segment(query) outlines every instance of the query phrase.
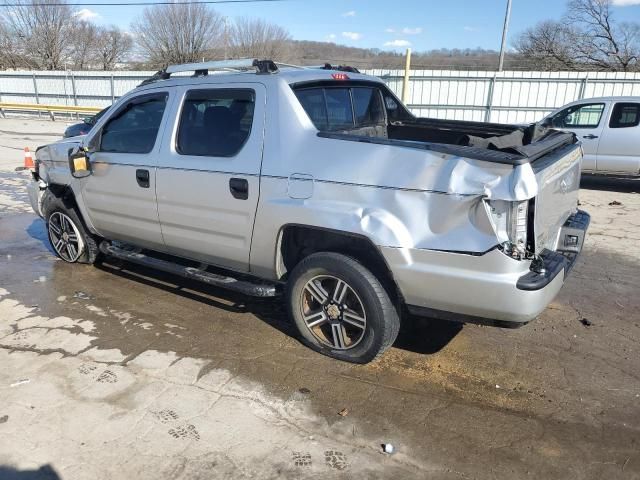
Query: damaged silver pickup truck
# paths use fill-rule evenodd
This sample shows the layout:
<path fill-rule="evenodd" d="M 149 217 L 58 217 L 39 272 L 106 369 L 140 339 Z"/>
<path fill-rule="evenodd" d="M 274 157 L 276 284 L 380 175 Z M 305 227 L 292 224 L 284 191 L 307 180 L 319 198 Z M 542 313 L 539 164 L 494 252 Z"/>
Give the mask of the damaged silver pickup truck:
<path fill-rule="evenodd" d="M 30 196 L 34 210 L 46 220 L 51 245 L 66 262 L 92 263 L 104 255 L 159 269 L 250 295 L 274 296 L 285 290 L 288 309 L 304 343 L 323 354 L 351 362 L 369 362 L 394 343 L 403 313 L 504 326 L 520 326 L 537 317 L 557 294 L 581 250 L 590 215 L 577 209 L 582 150 L 573 134 L 542 128 L 415 118 L 379 79 L 359 74 L 353 69 L 280 67 L 273 62 L 240 60 L 168 67 L 117 101 L 86 136 L 71 138 L 39 148 Z"/>

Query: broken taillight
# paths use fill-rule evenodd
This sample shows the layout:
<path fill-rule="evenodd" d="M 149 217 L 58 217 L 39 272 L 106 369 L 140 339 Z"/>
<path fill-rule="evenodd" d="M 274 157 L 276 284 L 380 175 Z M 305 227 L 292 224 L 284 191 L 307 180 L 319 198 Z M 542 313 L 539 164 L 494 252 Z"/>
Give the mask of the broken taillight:
<path fill-rule="evenodd" d="M 529 200 L 515 202 L 498 200 L 486 200 L 485 205 L 490 220 L 498 239 L 501 244 L 508 247 L 510 256 L 521 258 L 525 257 L 527 253 L 528 227 L 529 217 L 528 213 Z"/>

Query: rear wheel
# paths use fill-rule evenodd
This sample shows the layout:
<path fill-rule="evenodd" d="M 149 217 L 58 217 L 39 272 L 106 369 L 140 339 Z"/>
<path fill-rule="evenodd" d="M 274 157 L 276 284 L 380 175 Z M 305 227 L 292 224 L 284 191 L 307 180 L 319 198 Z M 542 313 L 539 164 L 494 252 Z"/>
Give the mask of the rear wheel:
<path fill-rule="evenodd" d="M 381 282 L 367 268 L 351 257 L 336 253 L 324 252 L 314 254 L 302 260 L 293 270 L 288 283 L 288 304 L 290 315 L 294 321 L 304 343 L 320 353 L 343 360 L 356 363 L 365 363 L 374 359 L 391 346 L 397 337 L 400 321 L 396 310 Z"/>
<path fill-rule="evenodd" d="M 43 204 L 47 226 L 48 237 L 51 245 L 56 254 L 63 260 L 69 263 L 95 263 L 98 257 L 99 251 L 96 240 L 88 231 L 74 209 L 65 205 L 62 199 L 56 197 L 52 194 L 48 194 Z"/>

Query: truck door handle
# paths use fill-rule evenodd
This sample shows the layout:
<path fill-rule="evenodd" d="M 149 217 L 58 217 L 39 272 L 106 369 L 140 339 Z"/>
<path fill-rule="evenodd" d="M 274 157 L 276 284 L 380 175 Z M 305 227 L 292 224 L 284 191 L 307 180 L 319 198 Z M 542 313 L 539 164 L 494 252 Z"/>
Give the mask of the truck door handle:
<path fill-rule="evenodd" d="M 150 180 L 149 171 L 147 170 L 141 169 L 137 169 L 136 172 L 136 179 L 139 186 L 143 188 L 149 188 L 150 184 L 149 178 Z"/>
<path fill-rule="evenodd" d="M 598 136 L 591 134 L 587 135 L 584 135 L 583 138 L 586 139 L 594 139 L 598 138 Z"/>
<path fill-rule="evenodd" d="M 231 178 L 229 182 L 229 186 L 231 194 L 235 198 L 244 200 L 248 199 L 248 193 L 249 187 L 247 179 L 235 178 Z"/>

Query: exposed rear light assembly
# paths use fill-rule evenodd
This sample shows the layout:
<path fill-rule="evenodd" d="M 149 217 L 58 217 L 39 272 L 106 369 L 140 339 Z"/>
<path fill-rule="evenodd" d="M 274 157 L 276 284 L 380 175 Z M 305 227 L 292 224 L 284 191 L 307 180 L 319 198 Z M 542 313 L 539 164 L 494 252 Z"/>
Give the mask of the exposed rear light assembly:
<path fill-rule="evenodd" d="M 493 228 L 504 252 L 512 258 L 521 259 L 526 258 L 529 248 L 530 220 L 529 200 L 521 201 L 485 200 L 485 206 Z"/>

